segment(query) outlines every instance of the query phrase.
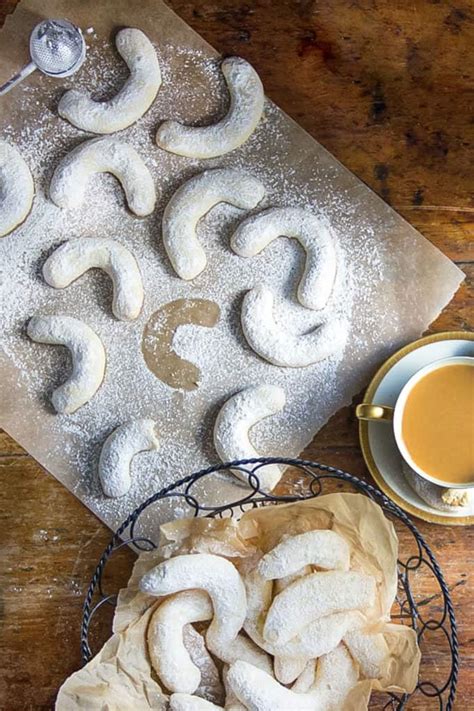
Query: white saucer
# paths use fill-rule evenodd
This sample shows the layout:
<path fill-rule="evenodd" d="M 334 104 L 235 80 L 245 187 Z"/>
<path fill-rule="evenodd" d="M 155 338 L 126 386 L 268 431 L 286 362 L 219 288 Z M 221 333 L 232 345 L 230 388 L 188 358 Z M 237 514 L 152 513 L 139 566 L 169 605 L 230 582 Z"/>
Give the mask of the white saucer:
<path fill-rule="evenodd" d="M 440 511 L 432 507 L 417 495 L 405 480 L 402 470 L 402 461 L 389 423 L 377 422 L 369 422 L 360 420 L 359 433 L 363 455 L 370 472 L 380 489 L 408 513 L 430 522 L 448 525 L 466 525 L 474 523 L 474 497 L 470 505 L 453 512 Z M 393 406 L 403 386 L 413 374 L 421 368 L 439 359 L 454 356 L 474 356 L 474 333 L 466 332 L 450 332 L 435 334 L 422 338 L 404 347 L 384 363 L 372 380 L 365 394 L 364 402 Z"/>

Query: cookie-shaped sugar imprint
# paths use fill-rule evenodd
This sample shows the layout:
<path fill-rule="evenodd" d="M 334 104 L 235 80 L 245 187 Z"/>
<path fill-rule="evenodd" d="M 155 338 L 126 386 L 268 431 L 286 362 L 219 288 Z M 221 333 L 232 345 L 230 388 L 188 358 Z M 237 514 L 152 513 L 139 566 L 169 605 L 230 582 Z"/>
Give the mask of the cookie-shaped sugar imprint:
<path fill-rule="evenodd" d="M 298 334 L 290 332 L 276 323 L 273 312 L 274 297 L 271 291 L 266 287 L 262 285 L 249 290 L 243 300 L 241 314 L 241 322 L 245 337 L 251 348 L 264 359 L 275 365 L 285 367 L 305 367 L 318 362 L 339 351 L 344 345 L 347 333 L 346 325 L 338 319 L 329 320 L 308 333 Z"/>
<path fill-rule="evenodd" d="M 112 239 L 104 238 L 85 238 L 74 239 L 64 243 L 52 253 L 43 266 L 43 275 L 45 280 L 50 286 L 60 289 L 67 287 L 91 268 L 97 268 L 105 271 L 111 279 L 113 284 L 113 296 L 112 311 L 118 320 L 132 320 L 137 318 L 142 308 L 144 297 L 142 279 L 138 265 L 132 253 L 125 247 Z"/>
<path fill-rule="evenodd" d="M 230 97 L 230 106 L 226 115 L 218 122 L 208 126 L 198 127 L 184 125 L 175 121 L 166 121 L 159 127 L 156 138 L 157 145 L 172 153 L 193 158 L 207 159 L 223 155 L 241 146 L 251 135 L 260 121 L 264 106 L 264 90 L 258 75 L 251 65 L 240 57 L 232 57 L 224 60 L 220 66 L 227 85 Z"/>
<path fill-rule="evenodd" d="M 219 456 L 223 462 L 235 460 L 248 459 L 261 456 L 250 442 L 249 430 L 261 420 L 275 414 L 283 409 L 286 399 L 284 389 L 270 384 L 263 384 L 256 386 L 250 387 L 230 397 L 222 407 L 216 419 L 214 430 L 214 445 Z M 259 479 L 261 490 L 268 491 L 273 489 L 281 478 L 282 471 L 279 465 L 269 464 L 258 469 L 255 473 Z M 245 474 L 236 469 L 232 472 L 248 485 L 249 479 Z"/>
<path fill-rule="evenodd" d="M 210 328 L 214 327 L 218 321 L 220 314 L 219 306 L 214 302 L 204 299 L 179 299 L 162 306 L 151 315 L 144 329 L 142 343 L 142 351 L 146 365 L 155 376 L 171 387 L 186 390 L 193 390 L 199 387 L 201 379 L 201 372 L 195 364 L 179 356 L 173 349 L 173 340 L 177 330 L 181 326 L 189 324 Z"/>
<path fill-rule="evenodd" d="M 148 649 L 153 667 L 164 685 L 169 691 L 189 694 L 193 694 L 199 686 L 201 679 L 201 673 L 199 669 L 192 661 L 184 643 L 183 630 L 185 626 L 197 622 L 207 621 L 213 618 L 213 608 L 208 594 L 202 590 L 189 590 L 178 593 L 162 602 L 151 617 L 147 633 Z"/>
<path fill-rule="evenodd" d="M 280 208 L 271 208 L 249 217 L 240 224 L 231 239 L 231 247 L 239 256 L 252 257 L 258 254 L 275 239 L 282 236 L 296 239 L 306 252 L 305 269 L 298 287 L 298 299 L 302 305 L 310 309 L 320 310 L 325 306 L 333 290 L 337 267 L 337 259 L 334 236 L 328 225 L 307 210 L 293 207 L 284 207 Z"/>
<path fill-rule="evenodd" d="M 18 150 L 5 141 L 0 140 L 0 237 L 7 235 L 26 219 L 31 209 L 34 196 L 34 185 L 31 173 L 26 163 Z"/>
<path fill-rule="evenodd" d="M 108 100 L 99 102 L 92 99 L 86 91 L 71 89 L 61 97 L 58 108 L 59 115 L 81 130 L 99 134 L 109 134 L 126 128 L 139 119 L 148 109 L 154 101 L 162 82 L 160 67 L 153 44 L 141 30 L 133 28 L 126 28 L 119 31 L 115 39 L 117 50 L 128 66 L 130 75 L 123 86 L 115 96 Z"/>
<path fill-rule="evenodd" d="M 65 156 L 59 164 L 54 173 L 50 184 L 49 193 L 51 200 L 59 207 L 67 209 L 80 208 L 86 197 L 86 191 L 90 177 L 97 173 L 111 173 L 119 180 L 124 191 L 129 209 L 138 216 L 143 217 L 150 214 L 154 210 L 156 199 L 156 191 L 150 171 L 137 151 L 129 144 L 117 138 L 96 138 L 82 143 Z"/>
<path fill-rule="evenodd" d="M 97 391 L 102 383 L 104 376 L 106 364 L 106 355 L 102 342 L 95 332 L 86 324 L 78 319 L 64 315 L 39 315 L 31 318 L 27 327 L 27 334 L 34 341 L 40 343 L 65 346 L 70 352 L 72 360 L 72 372 L 68 380 L 53 392 L 51 398 L 52 403 L 57 412 L 61 414 L 71 414 L 90 400 Z"/>
<path fill-rule="evenodd" d="M 175 271 L 182 279 L 191 280 L 205 269 L 207 262 L 206 254 L 197 237 L 196 232 L 199 221 L 217 204 L 224 202 L 245 210 L 254 208 L 264 197 L 265 189 L 261 182 L 251 175 L 242 171 L 224 168 L 206 171 L 190 179 L 175 192 L 165 209 L 162 224 L 162 235 L 165 248 Z"/>
<path fill-rule="evenodd" d="M 105 495 L 109 497 L 120 497 L 127 493 L 131 485 L 131 466 L 133 457 L 137 454 L 144 451 L 158 450 L 160 446 L 159 438 L 156 429 L 156 423 L 153 419 L 143 418 L 122 424 L 107 437 L 101 451 L 98 468 L 100 482 Z"/>

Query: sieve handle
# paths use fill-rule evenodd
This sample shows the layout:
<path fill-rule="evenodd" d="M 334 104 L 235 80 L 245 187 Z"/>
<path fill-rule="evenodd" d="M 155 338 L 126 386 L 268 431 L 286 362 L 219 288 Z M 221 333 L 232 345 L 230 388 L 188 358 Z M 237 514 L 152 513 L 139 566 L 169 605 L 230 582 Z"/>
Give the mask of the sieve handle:
<path fill-rule="evenodd" d="M 16 74 L 4 84 L 0 86 L 0 96 L 4 95 L 19 83 L 33 72 L 37 67 L 34 62 L 31 62 L 26 65 Z"/>

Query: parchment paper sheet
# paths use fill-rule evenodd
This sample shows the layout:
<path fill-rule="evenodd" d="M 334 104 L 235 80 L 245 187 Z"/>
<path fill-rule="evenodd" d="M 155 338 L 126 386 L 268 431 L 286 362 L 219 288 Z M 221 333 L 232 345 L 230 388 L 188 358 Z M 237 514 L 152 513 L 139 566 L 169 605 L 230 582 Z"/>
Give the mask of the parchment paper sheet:
<path fill-rule="evenodd" d="M 363 495 L 357 494 L 335 493 L 304 502 L 254 509 L 244 514 L 240 520 L 187 519 L 167 524 L 162 528 L 161 547 L 155 551 L 142 554 L 136 562 L 127 588 L 120 592 L 114 620 L 114 634 L 94 659 L 83 669 L 71 676 L 62 687 L 58 697 L 57 711 L 80 709 L 119 711 L 134 708 L 142 709 L 161 708 L 161 689 L 151 670 L 144 638 L 148 622 L 158 599 L 140 592 L 137 585 L 143 574 L 167 557 L 177 554 L 211 552 L 227 557 L 239 568 L 245 566 L 246 560 L 270 549 L 287 533 L 295 535 L 310 530 L 329 528 L 344 535 L 352 547 L 351 567 L 373 574 L 378 582 L 379 601 L 378 628 L 383 632 L 391 653 L 388 677 L 380 681 L 366 680 L 359 682 L 340 711 L 363 711 L 371 689 L 412 690 L 416 684 L 420 659 L 415 631 L 403 625 L 386 624 L 395 595 L 397 583 L 396 566 L 398 542 L 393 526 L 384 516 L 379 506 Z M 134 706 L 136 699 L 141 692 L 141 702 Z"/>
<path fill-rule="evenodd" d="M 254 429 L 258 451 L 289 456 L 298 455 L 328 418 L 362 388 L 378 364 L 395 349 L 423 332 L 454 294 L 464 274 L 271 102 L 267 102 L 265 119 L 245 146 L 217 161 L 193 161 L 159 152 L 152 139 L 157 126 L 164 118 L 177 117 L 186 122 L 210 121 L 221 113 L 203 76 L 196 71 L 190 53 L 211 58 L 217 53 L 159 0 L 115 0 L 70 2 L 65 0 L 23 0 L 0 33 L 0 82 L 26 62 L 29 31 L 43 17 L 67 17 L 85 29 L 91 27 L 89 58 L 77 77 L 61 82 L 36 74 L 0 101 L 0 128 L 2 135 L 25 146 L 40 135 L 53 146 L 47 161 L 38 142 L 38 155 L 26 156 L 35 177 L 37 194 L 32 213 L 22 227 L 0 241 L 2 328 L 0 425 L 113 529 L 143 500 L 171 481 L 218 460 L 210 436 L 215 415 L 225 399 L 245 386 L 264 381 L 282 384 L 288 396 L 285 411 Z M 324 215 L 334 227 L 347 271 L 334 296 L 351 325 L 344 354 L 304 369 L 280 369 L 262 361 L 246 346 L 239 328 L 239 303 L 244 290 L 266 279 L 280 297 L 292 299 L 302 266 L 302 255 L 289 240 L 279 240 L 259 258 L 244 261 L 232 254 L 219 233 L 206 247 L 210 261 L 205 275 L 189 285 L 173 276 L 159 240 L 159 217 L 170 194 L 189 175 L 217 165 L 239 165 L 260 176 L 269 186 L 269 204 L 302 204 Z M 100 67 L 100 43 L 108 42 L 107 57 L 125 77 L 122 64 L 113 52 L 112 36 L 122 26 L 141 27 L 155 44 L 166 69 L 163 86 L 152 109 L 137 124 L 122 134 L 140 141 L 156 178 L 164 185 L 157 214 L 141 221 L 126 213 L 119 190 L 109 180 L 104 221 L 93 222 L 93 210 L 86 209 L 70 216 L 45 203 L 49 178 L 60 157 L 88 136 L 64 123 L 56 114 L 57 100 L 65 88 L 76 85 L 93 90 L 110 85 L 108 72 Z M 139 261 L 144 277 L 146 293 L 145 313 L 135 322 L 112 332 L 109 295 L 97 291 L 95 277 L 87 274 L 79 283 L 59 292 L 46 286 L 39 275 L 40 266 L 52 248 L 69 237 L 94 234 L 115 236 L 117 229 L 128 229 L 127 242 Z M 171 389 L 148 372 L 146 387 L 137 387 L 136 374 L 146 369 L 140 349 L 141 335 L 148 317 L 164 303 L 191 296 L 218 301 L 222 317 L 215 329 L 202 329 L 196 338 L 203 352 L 202 383 L 192 394 Z M 108 368 L 105 382 L 96 397 L 72 416 L 56 416 L 47 404 L 47 395 L 68 373 L 62 350 L 31 344 L 24 334 L 24 325 L 34 311 L 75 315 L 96 329 L 107 347 Z M 162 437 L 161 453 L 137 456 L 131 492 L 118 501 L 105 500 L 96 481 L 96 466 L 101 444 L 110 431 L 130 417 L 156 417 Z M 236 486 L 227 480 L 213 480 L 212 489 L 203 484 L 200 493 L 203 502 L 215 503 L 236 499 Z M 12 305 L 9 299 L 12 286 L 23 279 L 35 287 L 38 303 L 34 309 L 26 296 Z M 270 272 L 278 255 L 289 273 Z M 156 518 L 145 525 L 144 533 L 152 536 Z M 126 337 L 137 346 L 131 355 L 124 346 Z M 88 204 L 97 206 L 98 198 L 91 187 Z M 171 89 L 182 87 L 182 96 Z"/>

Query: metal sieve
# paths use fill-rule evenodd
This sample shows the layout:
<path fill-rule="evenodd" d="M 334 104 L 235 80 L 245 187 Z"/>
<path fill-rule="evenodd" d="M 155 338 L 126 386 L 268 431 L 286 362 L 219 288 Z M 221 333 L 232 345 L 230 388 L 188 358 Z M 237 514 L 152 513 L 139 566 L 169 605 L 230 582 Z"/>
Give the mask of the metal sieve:
<path fill-rule="evenodd" d="M 46 75 L 60 78 L 69 76 L 78 70 L 85 60 L 86 52 L 86 47 L 83 35 L 80 29 L 67 20 L 56 20 L 48 19 L 37 24 L 31 33 L 29 45 L 31 61 L 0 88 L 0 96 L 6 93 L 34 71 L 38 69 Z"/>

